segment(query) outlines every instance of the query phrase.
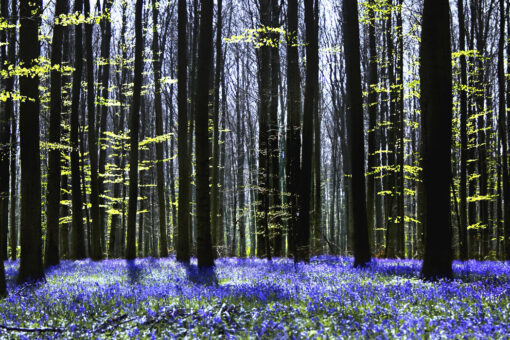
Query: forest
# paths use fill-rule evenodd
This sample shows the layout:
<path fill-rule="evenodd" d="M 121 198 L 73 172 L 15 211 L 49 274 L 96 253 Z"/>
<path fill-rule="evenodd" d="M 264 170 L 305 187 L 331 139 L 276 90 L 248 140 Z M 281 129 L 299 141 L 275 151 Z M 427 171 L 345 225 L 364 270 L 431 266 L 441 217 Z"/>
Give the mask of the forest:
<path fill-rule="evenodd" d="M 279 338 L 507 338 L 510 333 L 510 90 L 510 0 L 0 0 L 0 327 L 0 338 L 76 339 Z"/>

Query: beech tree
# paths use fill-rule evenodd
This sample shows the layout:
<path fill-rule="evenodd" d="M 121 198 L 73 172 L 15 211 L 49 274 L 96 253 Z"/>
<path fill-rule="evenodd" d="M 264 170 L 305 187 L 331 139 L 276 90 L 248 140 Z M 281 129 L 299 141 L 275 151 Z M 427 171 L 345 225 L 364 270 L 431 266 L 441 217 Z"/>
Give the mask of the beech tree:
<path fill-rule="evenodd" d="M 349 140 L 351 161 L 352 181 L 351 185 L 353 204 L 353 241 L 354 267 L 361 267 L 366 266 L 370 260 L 370 250 L 366 210 L 364 168 L 364 143 L 363 112 L 361 86 L 359 30 L 357 0 L 343 0 L 343 21 L 345 57 L 349 119 L 350 123 L 350 136 Z"/>
<path fill-rule="evenodd" d="M 423 266 L 421 273 L 425 279 L 452 278 L 452 233 L 450 217 L 451 156 L 452 116 L 452 84 L 450 26 L 450 13 L 449 2 L 445 0 L 438 1 L 424 0 L 422 30 L 420 51 L 421 63 L 420 69 L 421 91 L 420 103 L 422 111 L 423 147 L 422 157 L 423 161 L 423 173 L 425 204 L 424 226 L 425 232 L 425 249 Z"/>
<path fill-rule="evenodd" d="M 20 261 L 20 267 L 17 279 L 18 283 L 44 280 L 45 276 L 43 268 L 42 253 L 41 199 L 41 179 L 39 125 L 40 102 L 39 97 L 39 75 L 36 74 L 32 76 L 26 75 L 20 76 L 20 95 L 25 98 L 20 104 L 20 145 L 21 179 L 20 244 L 21 248 Z M 29 69 L 36 66 L 40 53 L 40 47 L 38 39 L 42 7 L 41 1 L 21 0 L 20 5 L 20 23 L 19 44 L 20 59 L 24 66 Z"/>
<path fill-rule="evenodd" d="M 201 0 L 200 19 L 200 33 L 199 38 L 197 82 L 201 85 L 197 88 L 195 100 L 196 110 L 196 126 L 195 145 L 196 153 L 197 209 L 197 252 L 198 268 L 203 269 L 214 267 L 214 259 L 212 250 L 211 235 L 210 206 L 209 177 L 209 152 L 208 113 L 210 74 L 209 66 L 212 55 L 212 32 L 213 4 L 213 0 Z"/>

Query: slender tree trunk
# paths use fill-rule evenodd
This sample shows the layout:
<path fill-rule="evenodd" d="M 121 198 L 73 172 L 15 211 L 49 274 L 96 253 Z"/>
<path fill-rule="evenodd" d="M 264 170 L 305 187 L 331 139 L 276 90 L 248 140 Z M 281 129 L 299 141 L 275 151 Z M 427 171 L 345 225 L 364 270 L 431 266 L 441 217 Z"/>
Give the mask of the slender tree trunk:
<path fill-rule="evenodd" d="M 7 255 L 9 212 L 9 158 L 10 150 L 9 146 L 10 140 L 10 113 L 6 107 L 6 103 L 1 103 L 0 108 L 0 261 L 7 260 Z M 0 56 L 1 70 L 5 71 L 8 66 L 7 61 L 7 31 L 4 29 L 0 31 Z M 8 0 L 2 0 L 0 6 L 0 16 L 4 18 L 9 18 L 8 5 Z M 2 90 L 6 89 L 6 78 L 0 81 Z"/>
<path fill-rule="evenodd" d="M 282 236 L 283 232 L 282 228 L 281 209 L 280 177 L 279 150 L 279 136 L 278 113 L 278 97 L 279 93 L 278 89 L 280 81 L 280 66 L 279 43 L 280 37 L 279 33 L 274 33 L 270 36 L 275 43 L 271 50 L 271 86 L 269 110 L 269 142 L 268 144 L 270 168 L 268 170 L 270 174 L 270 194 L 271 201 L 270 210 L 270 223 L 273 229 L 271 233 L 273 236 L 271 239 L 275 257 L 281 257 L 282 248 Z M 280 26 L 280 10 L 278 1 L 271 0 L 271 27 L 275 28 Z"/>
<path fill-rule="evenodd" d="M 289 208 L 289 238 L 288 242 L 289 246 L 289 251 L 294 257 L 296 254 L 296 240 L 298 228 L 298 209 L 300 168 L 301 160 L 300 152 L 301 146 L 301 85 L 299 61 L 298 36 L 298 0 L 289 0 L 287 8 L 287 29 L 288 33 L 287 40 L 287 125 L 286 152 L 287 156 L 286 169 L 286 190 L 289 196 L 288 202 Z"/>
<path fill-rule="evenodd" d="M 60 259 L 59 252 L 59 220 L 61 188 L 61 162 L 60 157 L 61 151 L 59 146 L 61 134 L 62 89 L 61 91 L 62 75 L 59 70 L 52 69 L 51 73 L 50 96 L 50 109 L 49 142 L 53 147 L 49 150 L 48 171 L 47 198 L 47 228 L 45 250 L 45 267 L 53 266 L 58 264 Z M 53 33 L 51 53 L 51 64 L 58 67 L 62 61 L 62 48 L 64 28 L 62 25 L 55 25 Z M 58 0 L 55 4 L 55 17 L 65 13 L 65 0 Z"/>
<path fill-rule="evenodd" d="M 371 255 L 368 234 L 368 225 L 366 212 L 364 166 L 364 136 L 361 82 L 360 63 L 360 45 L 357 0 L 344 0 L 343 5 L 343 20 L 345 58 L 347 86 L 347 93 L 349 105 L 350 121 L 350 148 L 352 172 L 352 183 L 351 187 L 353 203 L 353 243 L 354 267 L 362 267 L 366 265 L 370 262 Z"/>
<path fill-rule="evenodd" d="M 196 179 L 197 185 L 196 189 L 197 201 L 197 252 L 198 268 L 203 269 L 214 267 L 214 260 L 211 241 L 210 204 L 209 179 L 209 149 L 208 119 L 209 87 L 205 84 L 210 84 L 210 70 L 209 65 L 212 54 L 212 32 L 213 0 L 201 0 L 200 33 L 199 39 L 197 83 L 201 85 L 197 87 L 196 98 L 196 134 L 195 138 L 196 144 L 195 148 L 196 156 Z"/>
<path fill-rule="evenodd" d="M 160 136 L 164 134 L 163 129 L 163 116 L 161 94 L 161 84 L 160 80 L 161 76 L 161 69 L 163 57 L 159 47 L 158 21 L 159 11 L 157 1 L 153 0 L 152 3 L 153 27 L 153 39 L 152 43 L 153 63 L 153 72 L 155 88 L 154 97 L 154 101 L 156 117 L 156 136 Z M 158 198 L 158 202 L 160 242 L 159 247 L 159 257 L 168 257 L 168 244 L 166 222 L 165 186 L 164 179 L 164 166 L 163 161 L 164 157 L 163 152 L 163 143 L 156 143 L 156 170 Z"/>
<path fill-rule="evenodd" d="M 239 221 L 239 257 L 246 257 L 246 243 L 245 220 L 245 198 L 244 175 L 245 152 L 244 148 L 243 139 L 245 135 L 245 124 L 243 120 L 244 118 L 241 114 L 241 94 L 240 79 L 237 80 L 236 99 L 236 121 L 237 125 L 236 138 L 237 164 L 237 191 L 239 195 L 237 213 L 237 218 Z M 236 57 L 237 74 L 239 75 L 239 56 Z"/>
<path fill-rule="evenodd" d="M 219 208 L 218 204 L 219 196 L 218 197 L 219 188 L 218 184 L 219 178 L 219 168 L 219 131 L 220 91 L 220 85 L 222 70 L 222 49 L 221 45 L 222 39 L 221 35 L 222 29 L 222 0 L 218 0 L 217 19 L 217 24 L 216 47 L 216 63 L 213 90 L 214 88 L 214 97 L 212 121 L 213 121 L 213 135 L 212 156 L 211 175 L 212 179 L 211 194 L 211 240 L 213 247 L 213 255 L 216 257 L 219 253 L 217 248 L 220 244 L 218 237 L 220 227 L 218 224 L 219 220 L 218 215 Z"/>
<path fill-rule="evenodd" d="M 396 233 L 396 254 L 401 258 L 406 258 L 405 245 L 405 179 L 404 175 L 405 155 L 405 146 L 404 142 L 405 136 L 405 131 L 404 88 L 404 50 L 403 41 L 404 39 L 402 15 L 403 0 L 399 0 L 397 14 L 397 40 L 398 48 L 397 77 L 396 81 L 398 86 L 398 100 L 397 104 L 398 124 L 398 143 L 396 159 L 398 163 L 397 189 L 398 195 L 397 209 L 398 213 L 398 221 Z"/>
<path fill-rule="evenodd" d="M 306 68 L 305 93 L 304 103 L 303 122 L 301 161 L 299 205 L 298 229 L 296 235 L 296 247 L 295 262 L 309 262 L 310 252 L 310 208 L 312 177 L 312 160 L 313 138 L 313 122 L 314 110 L 316 106 L 317 96 L 316 84 L 318 83 L 318 33 L 316 29 L 315 19 L 315 4 L 313 0 L 305 0 L 305 11 L 306 41 L 307 41 L 306 50 L 307 61 Z"/>
<path fill-rule="evenodd" d="M 508 131 L 506 121 L 506 106 L 505 106 L 507 98 L 505 82 L 504 62 L 505 32 L 505 14 L 503 1 L 500 1 L 500 30 L 498 57 L 498 72 L 499 94 L 499 137 L 502 149 L 501 162 L 502 166 L 503 200 L 505 202 L 503 219 L 504 227 L 504 234 L 503 232 L 504 239 L 505 259 L 510 261 L 510 182 L 508 166 L 508 157 L 509 157 L 507 145 Z"/>
<path fill-rule="evenodd" d="M 375 4 L 375 0 L 369 0 L 369 26 L 368 30 L 369 38 L 369 57 L 368 92 L 368 113 L 369 117 L 368 136 L 368 154 L 367 197 L 367 217 L 369 233 L 369 242 L 371 247 L 374 247 L 375 214 L 376 194 L 376 175 L 375 171 L 377 157 L 376 150 L 377 145 L 376 136 L 376 126 L 378 102 L 378 96 L 376 88 L 378 85 L 377 55 L 375 29 L 376 24 L 375 17 L 375 11 L 373 7 Z"/>
<path fill-rule="evenodd" d="M 321 116 L 319 112 L 320 94 L 319 88 L 318 65 L 317 67 L 317 75 L 314 80 L 315 96 L 313 112 L 314 144 L 314 149 L 313 153 L 314 161 L 313 167 L 314 195 L 313 202 L 314 206 L 313 211 L 313 237 L 312 247 L 314 255 L 319 255 L 323 253 L 322 243 L 323 239 L 322 226 L 322 207 L 321 172 L 321 164 L 322 160 L 321 155 Z M 319 28 L 319 9 L 318 0 L 315 0 L 314 11 L 314 28 L 318 40 Z M 319 50 L 317 45 L 317 49 L 314 49 L 314 59 L 317 59 L 317 65 L 319 62 Z"/>
<path fill-rule="evenodd" d="M 129 180 L 129 196 L 127 226 L 127 239 L 125 257 L 130 261 L 136 257 L 136 222 L 138 195 L 138 165 L 139 153 L 138 155 L 140 116 L 141 95 L 143 64 L 143 33 L 142 20 L 143 0 L 137 0 L 135 11 L 135 50 L 133 94 L 131 106 L 130 119 L 130 157 Z"/>
<path fill-rule="evenodd" d="M 421 273 L 425 279 L 434 279 L 444 277 L 452 277 L 452 263 L 453 255 L 451 242 L 452 238 L 452 233 L 450 221 L 451 145 L 452 127 L 452 85 L 449 2 L 445 0 L 438 1 L 424 0 L 420 53 L 421 65 L 420 69 L 421 91 L 422 128 L 424 140 L 423 147 L 423 173 L 425 204 L 425 250 L 423 266 Z"/>
<path fill-rule="evenodd" d="M 101 59 L 102 63 L 101 70 L 101 100 L 105 102 L 100 107 L 101 116 L 100 117 L 99 160 L 98 169 L 99 173 L 98 180 L 98 192 L 100 203 L 100 214 L 99 219 L 101 234 L 102 253 L 106 253 L 106 229 L 107 225 L 106 216 L 106 202 L 104 198 L 105 192 L 105 183 L 104 183 L 106 171 L 107 145 L 107 135 L 108 107 L 107 103 L 109 98 L 110 66 L 110 49 L 112 32 L 111 29 L 111 16 L 110 19 L 105 19 L 101 20 Z M 111 15 L 111 9 L 115 0 L 105 0 L 103 7 L 103 15 Z"/>
<path fill-rule="evenodd" d="M 75 64 L 73 74 L 71 120 L 70 134 L 71 154 L 72 197 L 72 236 L 71 257 L 74 259 L 81 259 L 85 258 L 85 238 L 82 214 L 82 204 L 80 170 L 80 166 L 79 141 L 79 111 L 81 83 L 83 64 L 82 24 L 76 24 L 74 37 L 75 43 L 74 49 L 75 53 L 74 60 Z M 75 0 L 73 12 L 81 12 L 83 8 L 83 0 Z"/>
<path fill-rule="evenodd" d="M 20 102 L 20 149 L 21 171 L 21 208 L 20 212 L 21 220 L 20 226 L 21 244 L 20 266 L 17 281 L 21 283 L 44 280 L 45 276 L 43 268 L 42 255 L 41 201 L 41 177 L 39 135 L 39 75 L 27 76 L 20 76 L 20 95 L 30 99 Z M 28 68 L 36 66 L 37 60 L 40 56 L 40 47 L 38 38 L 42 9 L 41 1 L 20 0 L 20 33 L 19 37 L 20 45 L 20 61 Z"/>
<path fill-rule="evenodd" d="M 187 32 L 186 34 L 187 19 L 186 0 L 179 0 L 178 3 L 178 94 L 178 160 L 179 173 L 178 224 L 177 260 L 186 264 L 190 262 L 189 236 L 190 206 L 190 182 L 191 170 L 190 172 L 191 161 L 189 157 L 188 142 L 189 138 L 188 131 L 187 92 Z"/>
<path fill-rule="evenodd" d="M 271 84 L 270 80 L 271 72 L 271 48 L 269 44 L 265 43 L 265 39 L 270 39 L 270 34 L 264 31 L 266 28 L 271 26 L 271 0 L 259 0 L 260 20 L 261 29 L 263 30 L 261 37 L 262 45 L 258 51 L 259 95 L 260 100 L 258 109 L 259 119 L 258 180 L 257 205 L 257 256 L 271 258 L 271 250 L 269 246 L 269 190 L 269 147 L 268 143 L 269 139 L 269 126 L 268 122 L 270 105 L 271 92 Z"/>
<path fill-rule="evenodd" d="M 462 54 L 460 57 L 461 78 L 460 101 L 460 152 L 461 154 L 459 194 L 460 202 L 460 217 L 459 234 L 460 260 L 467 260 L 469 255 L 468 250 L 468 238 L 467 227 L 468 223 L 467 216 L 467 113 L 467 93 L 462 86 L 467 86 L 467 72 L 466 57 Z M 457 4 L 458 8 L 459 32 L 459 50 L 465 50 L 465 30 L 464 7 L 464 0 L 458 0 Z"/>
<path fill-rule="evenodd" d="M 102 259 L 101 230 L 102 228 L 100 222 L 98 169 L 98 155 L 96 131 L 95 96 L 93 48 L 92 45 L 93 24 L 88 22 L 85 26 L 85 38 L 87 62 L 87 106 L 88 128 L 88 148 L 90 163 L 90 185 L 91 191 L 90 196 L 91 210 L 90 208 L 91 218 L 90 242 L 91 246 L 89 250 L 91 258 L 96 261 Z M 85 16 L 91 15 L 90 4 L 90 0 L 84 0 Z"/>
<path fill-rule="evenodd" d="M 10 142 L 10 174 L 11 178 L 10 199 L 10 225 L 9 229 L 10 233 L 10 256 L 11 260 L 15 260 L 17 256 L 17 237 L 18 235 L 16 213 L 16 202 L 17 198 L 16 189 L 16 184 L 17 180 L 16 176 L 17 162 L 16 164 L 17 140 L 17 136 L 16 132 L 17 122 L 14 107 L 14 102 L 12 98 L 8 98 L 5 104 L 5 110 L 10 118 L 11 129 L 10 134 L 11 139 Z M 16 55 L 15 51 L 16 45 L 16 28 L 10 28 L 9 33 L 8 58 L 8 63 L 14 67 L 16 62 Z M 17 1 L 11 1 L 11 25 L 16 26 L 18 14 L 17 5 Z M 6 91 L 10 93 L 14 90 L 14 77 L 12 76 L 6 79 Z"/>

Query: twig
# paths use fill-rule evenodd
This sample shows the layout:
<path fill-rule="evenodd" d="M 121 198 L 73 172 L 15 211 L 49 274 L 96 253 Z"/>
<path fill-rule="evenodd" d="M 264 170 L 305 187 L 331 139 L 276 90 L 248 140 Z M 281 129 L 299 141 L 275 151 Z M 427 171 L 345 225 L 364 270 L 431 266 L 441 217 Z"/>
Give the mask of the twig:
<path fill-rule="evenodd" d="M 0 328 L 9 331 L 28 332 L 55 332 L 59 333 L 65 331 L 65 329 L 59 328 L 30 328 L 14 327 L 3 325 L 0 324 Z"/>

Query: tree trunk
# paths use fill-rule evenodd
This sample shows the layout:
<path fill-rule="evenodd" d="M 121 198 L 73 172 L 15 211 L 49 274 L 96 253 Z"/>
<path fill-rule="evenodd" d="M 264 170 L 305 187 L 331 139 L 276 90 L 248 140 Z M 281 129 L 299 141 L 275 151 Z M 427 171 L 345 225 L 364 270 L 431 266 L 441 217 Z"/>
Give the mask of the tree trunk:
<path fill-rule="evenodd" d="M 101 85 L 102 89 L 101 96 L 103 103 L 100 107 L 101 113 L 100 120 L 99 157 L 98 172 L 99 170 L 98 185 L 98 192 L 100 203 L 100 214 L 99 219 L 101 234 L 102 253 L 106 253 L 106 229 L 107 225 L 106 216 L 106 202 L 103 196 L 105 195 L 105 183 L 104 183 L 106 171 L 107 145 L 107 135 L 108 106 L 107 104 L 109 97 L 110 65 L 110 49 L 112 32 L 111 29 L 111 18 L 101 20 L 101 59 L 102 63 L 101 70 Z M 114 0 L 105 0 L 103 7 L 103 15 L 110 15 Z"/>
<path fill-rule="evenodd" d="M 39 75 L 27 76 L 20 76 L 19 82 L 20 86 L 20 95 L 30 99 L 20 102 L 20 149 L 21 171 L 21 207 L 20 211 L 21 221 L 20 225 L 21 247 L 20 266 L 17 281 L 21 283 L 44 280 L 45 276 L 43 268 L 42 255 L 41 201 L 41 177 L 39 135 Z M 38 39 L 40 21 L 41 19 L 42 5 L 40 1 L 20 0 L 20 33 L 19 37 L 20 45 L 19 53 L 21 62 L 28 68 L 35 67 L 40 56 L 40 47 Z"/>
<path fill-rule="evenodd" d="M 62 89 L 61 91 L 62 75 L 59 70 L 52 69 L 50 77 L 51 78 L 50 89 L 50 110 L 49 141 L 52 146 L 49 152 L 48 159 L 47 210 L 46 208 L 47 220 L 47 228 L 44 260 L 45 267 L 53 266 L 59 264 L 59 220 L 61 188 L 61 162 L 60 157 L 61 151 L 59 146 L 61 134 Z M 62 59 L 62 47 L 64 26 L 55 24 L 53 34 L 51 52 L 51 66 L 60 66 Z M 65 13 L 65 0 L 58 0 L 55 4 L 55 17 Z"/>
<path fill-rule="evenodd" d="M 298 229 L 296 235 L 296 247 L 295 262 L 309 262 L 310 252 L 310 206 L 312 182 L 312 161 L 313 139 L 313 124 L 314 110 L 316 106 L 317 96 L 317 91 L 316 86 L 318 82 L 318 34 L 315 22 L 315 4 L 314 0 L 306 0 L 305 3 L 306 48 L 306 55 L 307 59 L 306 70 L 305 90 L 302 139 L 300 183 Z"/>
<path fill-rule="evenodd" d="M 10 156 L 11 160 L 10 165 L 11 187 L 10 198 L 10 256 L 11 260 L 15 260 L 17 256 L 17 238 L 18 234 L 16 216 L 16 199 L 17 201 L 16 184 L 17 180 L 16 176 L 17 162 L 16 164 L 17 140 L 17 136 L 16 132 L 17 122 L 14 107 L 14 102 L 12 98 L 8 98 L 5 104 L 5 109 L 10 119 L 11 128 L 10 135 L 11 139 L 10 144 Z M 16 42 L 16 28 L 12 28 L 9 32 L 8 60 L 9 64 L 15 66 L 16 60 L 16 52 L 15 48 Z M 12 19 L 10 23 L 16 27 L 18 14 L 17 5 L 17 1 L 11 1 L 11 15 Z M 6 91 L 10 93 L 14 90 L 14 77 L 8 77 L 6 81 Z"/>
<path fill-rule="evenodd" d="M 81 259 L 85 258 L 85 238 L 82 214 L 82 204 L 80 170 L 79 137 L 79 111 L 82 73 L 83 64 L 82 23 L 75 26 L 75 32 L 74 36 L 75 44 L 74 49 L 75 53 L 74 60 L 75 64 L 73 74 L 71 120 L 70 134 L 71 154 L 72 197 L 72 236 L 71 257 L 74 259 Z M 83 0 L 75 0 L 73 12 L 81 12 L 83 8 Z"/>
<path fill-rule="evenodd" d="M 222 0 L 218 0 L 216 47 L 216 63 L 213 90 L 214 88 L 214 97 L 212 121 L 213 123 L 213 135 L 212 156 L 211 175 L 212 179 L 211 194 L 211 240 L 213 247 L 213 256 L 218 256 L 218 246 L 221 246 L 218 236 L 220 226 L 218 225 L 219 219 L 218 213 L 219 209 L 218 203 L 219 199 L 219 183 L 219 131 L 220 91 L 220 84 L 222 72 L 222 46 L 221 48 L 222 38 L 221 34 L 222 30 Z"/>
<path fill-rule="evenodd" d="M 141 95 L 143 64 L 143 33 L 142 20 L 143 0 L 137 0 L 135 11 L 135 44 L 134 77 L 133 93 L 130 116 L 130 153 L 129 184 L 129 196 L 127 226 L 127 239 L 125 257 L 130 261 L 136 257 L 136 221 L 138 197 L 138 160 L 139 156 L 138 151 L 139 139 L 140 111 Z"/>
<path fill-rule="evenodd" d="M 6 103 L 1 103 L 0 108 L 0 261 L 7 260 L 7 255 L 9 212 L 9 158 L 10 150 L 9 146 L 10 140 L 10 112 L 5 108 Z M 8 66 L 7 61 L 7 32 L 5 28 L 0 31 L 0 56 L 1 70 L 5 71 Z M 0 6 L 0 15 L 3 19 L 9 17 L 7 0 L 2 0 Z M 2 90 L 6 88 L 6 78 L 0 81 Z"/>
<path fill-rule="evenodd" d="M 468 260 L 468 240 L 467 227 L 468 223 L 467 216 L 467 113 L 467 93 L 463 88 L 463 86 L 467 86 L 467 72 L 466 57 L 461 54 L 460 59 L 461 77 L 460 82 L 461 86 L 460 93 L 460 162 L 460 180 L 459 187 L 460 209 L 459 241 L 460 255 L 460 260 Z M 465 30 L 464 7 L 464 0 L 458 0 L 457 4 L 458 8 L 459 32 L 459 50 L 465 50 Z"/>
<path fill-rule="evenodd" d="M 396 177 L 397 182 L 396 189 L 397 187 L 398 201 L 397 203 L 398 223 L 394 225 L 397 227 L 396 234 L 396 255 L 400 258 L 406 258 L 405 245 L 405 179 L 404 175 L 405 155 L 405 146 L 404 142 L 405 138 L 405 129 L 404 90 L 404 52 L 403 39 L 404 41 L 403 31 L 402 14 L 403 0 L 399 0 L 397 14 L 397 37 L 398 50 L 397 75 L 398 97 L 397 108 L 398 118 L 398 143 L 396 159 L 398 163 L 398 174 Z"/>
<path fill-rule="evenodd" d="M 101 242 L 102 236 L 101 237 L 102 228 L 100 223 L 99 194 L 98 169 L 98 155 L 96 131 L 95 94 L 93 49 L 92 44 L 93 24 L 88 22 L 85 26 L 87 66 L 87 106 L 88 128 L 88 148 L 90 163 L 90 185 L 91 191 L 90 196 L 91 210 L 90 208 L 91 218 L 90 242 L 91 246 L 89 250 L 91 258 L 96 261 L 103 259 Z M 90 4 L 90 0 L 84 0 L 85 10 L 85 16 L 91 15 Z"/>
<path fill-rule="evenodd" d="M 271 0 L 259 0 L 260 20 L 260 24 L 263 31 L 260 38 L 262 45 L 258 51 L 259 95 L 260 102 L 258 109 L 259 120 L 258 177 L 257 208 L 257 256 L 271 258 L 271 250 L 269 244 L 269 188 L 269 147 L 268 143 L 269 139 L 269 126 L 268 122 L 270 106 L 271 90 L 271 46 L 265 41 L 270 38 L 270 34 L 264 30 L 271 25 Z"/>
<path fill-rule="evenodd" d="M 448 278 L 452 277 L 452 233 L 450 221 L 451 145 L 452 127 L 452 83 L 449 2 L 445 0 L 440 1 L 424 0 L 420 53 L 421 65 L 420 70 L 421 92 L 421 101 L 423 144 L 423 172 L 425 207 L 425 250 L 423 266 L 421 272 L 422 276 L 426 279 Z"/>
<path fill-rule="evenodd" d="M 505 18 L 504 5 L 503 1 L 500 1 L 500 23 L 498 59 L 498 72 L 499 94 L 499 137 L 502 148 L 501 162 L 502 166 L 503 200 L 505 203 L 503 221 L 504 226 L 503 227 L 504 231 L 503 235 L 504 239 L 503 243 L 505 251 L 505 259 L 510 261 L 510 181 L 508 167 L 508 152 L 507 143 L 508 133 L 506 121 L 506 106 L 505 106 L 507 98 L 505 82 L 504 62 L 505 32 Z"/>
<path fill-rule="evenodd" d="M 179 0 L 178 3 L 178 94 L 178 161 L 179 172 L 178 223 L 177 260 L 186 264 L 190 262 L 189 236 L 190 204 L 190 182 L 191 170 L 190 172 L 191 161 L 189 156 L 188 143 L 189 138 L 188 131 L 187 92 L 187 38 L 186 34 L 187 18 L 186 0 Z"/>
<path fill-rule="evenodd" d="M 377 157 L 376 150 L 377 145 L 376 136 L 376 126 L 378 102 L 378 96 L 376 88 L 378 87 L 377 55 L 375 29 L 376 24 L 375 17 L 375 12 L 373 7 L 375 4 L 375 0 L 369 0 L 369 26 L 368 30 L 369 38 L 369 50 L 368 99 L 368 113 L 369 117 L 368 136 L 368 154 L 367 197 L 367 218 L 369 233 L 369 242 L 371 247 L 374 247 L 375 218 L 376 190 L 376 175 L 375 171 Z"/>
<path fill-rule="evenodd" d="M 237 218 L 239 221 L 239 256 L 243 258 L 246 257 L 246 243 L 245 220 L 245 198 L 244 175 L 245 152 L 244 147 L 243 137 L 246 136 L 244 118 L 241 113 L 241 91 L 240 80 L 237 78 L 236 101 L 236 118 L 237 128 L 236 134 L 237 168 L 237 191 L 239 195 L 237 213 Z M 236 59 L 237 74 L 240 75 L 239 70 L 239 55 Z"/>
<path fill-rule="evenodd" d="M 197 87 L 195 102 L 196 102 L 196 134 L 195 139 L 196 143 L 195 147 L 196 157 L 196 192 L 197 198 L 196 202 L 197 220 L 197 252 L 198 268 L 203 269 L 214 267 L 214 260 L 211 241 L 210 204 L 209 179 L 209 155 L 208 112 L 209 97 L 210 71 L 209 65 L 212 54 L 212 32 L 213 0 L 201 0 L 200 33 L 199 38 L 197 83 L 201 85 Z"/>
<path fill-rule="evenodd" d="M 280 62 L 279 47 L 280 33 L 273 33 L 271 36 L 272 41 L 276 42 L 271 49 L 271 86 L 269 110 L 269 141 L 268 145 L 269 155 L 270 189 L 271 194 L 270 217 L 270 224 L 274 230 L 270 231 L 272 235 L 271 239 L 275 257 L 280 257 L 282 250 L 282 237 L 281 200 L 280 186 L 279 141 L 278 108 L 278 89 L 280 81 Z M 275 28 L 280 26 L 280 10 L 278 1 L 271 0 L 271 27 Z"/>
<path fill-rule="evenodd" d="M 350 116 L 350 151 L 352 171 L 352 183 L 351 188 L 353 203 L 353 241 L 354 267 L 360 267 L 366 266 L 370 261 L 371 255 L 368 234 L 368 225 L 366 212 L 364 166 L 364 136 L 360 62 L 360 47 L 359 30 L 357 0 L 344 0 L 343 5 L 345 62 L 346 68 L 347 92 Z"/>
<path fill-rule="evenodd" d="M 152 6 L 153 24 L 153 39 L 152 43 L 153 63 L 153 72 L 155 88 L 154 97 L 154 101 L 156 117 L 155 121 L 156 131 L 156 136 L 160 136 L 164 134 L 163 129 L 163 118 L 161 94 L 161 84 L 160 80 L 161 76 L 161 69 L 163 57 L 159 48 L 158 19 L 159 11 L 157 1 L 153 0 Z M 166 222 L 165 186 L 164 180 L 163 143 L 156 143 L 156 166 L 158 201 L 159 223 L 159 230 L 160 234 L 159 241 L 159 257 L 168 257 L 168 244 Z"/>
<path fill-rule="evenodd" d="M 298 210 L 300 167 L 301 161 L 300 151 L 301 147 L 301 85 L 299 61 L 298 36 L 298 0 L 289 0 L 287 10 L 287 32 L 289 32 L 287 39 L 287 122 L 286 153 L 287 157 L 286 168 L 286 190 L 288 195 L 289 215 L 289 224 L 288 236 L 289 252 L 295 257 L 296 240 L 298 227 Z"/>

